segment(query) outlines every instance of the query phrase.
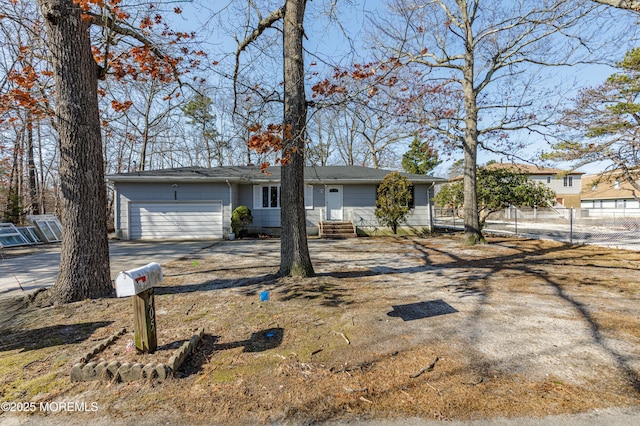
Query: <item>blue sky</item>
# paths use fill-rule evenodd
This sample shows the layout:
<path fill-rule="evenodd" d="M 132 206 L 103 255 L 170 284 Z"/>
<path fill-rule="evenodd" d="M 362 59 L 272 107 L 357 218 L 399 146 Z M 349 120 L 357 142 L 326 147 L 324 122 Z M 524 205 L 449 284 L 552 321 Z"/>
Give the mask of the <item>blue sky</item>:
<path fill-rule="evenodd" d="M 319 0 L 307 3 L 306 32 L 308 38 L 305 42 L 305 48 L 313 55 L 317 55 L 319 66 L 325 59 L 329 64 L 338 63 L 347 67 L 350 63 L 369 60 L 370 56 L 362 47 L 362 38 L 366 36 L 371 26 L 368 16 L 375 11 L 383 14 L 386 9 L 384 0 L 368 0 L 338 1 L 338 21 L 332 21 L 322 14 L 327 2 Z M 183 16 L 174 21 L 183 29 L 195 30 L 205 37 L 211 55 L 227 56 L 228 62 L 236 47 L 232 25 L 220 29 L 224 24 L 225 14 L 231 14 L 225 19 L 237 19 L 238 15 L 231 12 L 233 6 L 243 3 L 229 1 L 227 2 L 215 2 L 212 6 L 208 4 L 194 12 L 194 3 L 185 3 Z M 596 85 L 604 81 L 613 71 L 612 67 L 591 65 L 591 66 L 558 68 L 556 78 L 566 81 L 575 81 L 577 88 L 592 85 Z M 531 136 L 528 149 L 533 152 L 544 147 L 546 143 Z M 479 164 L 492 159 L 500 161 L 499 156 L 480 152 Z M 593 165 L 579 169 L 586 172 L 597 172 L 603 165 Z M 215 8 L 222 13 L 216 17 L 210 17 Z M 449 163 L 440 166 L 440 172 L 445 173 Z M 624 44 L 633 45 L 630 40 L 620 40 Z M 560 167 L 568 167 L 568 164 L 559 164 Z M 273 1 L 274 6 L 282 1 Z M 216 21 L 220 17 L 223 23 Z M 611 58 L 615 61 L 622 58 Z"/>

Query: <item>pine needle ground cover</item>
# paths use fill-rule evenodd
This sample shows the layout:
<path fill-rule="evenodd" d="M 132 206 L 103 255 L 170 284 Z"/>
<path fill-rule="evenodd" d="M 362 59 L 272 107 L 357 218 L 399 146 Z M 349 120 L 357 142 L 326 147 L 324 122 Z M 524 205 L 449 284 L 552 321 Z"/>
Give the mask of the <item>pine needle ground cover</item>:
<path fill-rule="evenodd" d="M 89 300 L 61 306 L 47 306 L 45 293 L 28 302 L 3 300 L 0 336 L 0 401 L 33 402 L 77 401 L 97 404 L 97 411 L 10 413 L 0 414 L 0 420 L 13 418 L 71 424 L 101 421 L 107 424 L 144 418 L 149 421 L 210 424 L 305 423 L 340 420 L 421 418 L 431 420 L 454 420 L 577 413 L 611 407 L 637 407 L 640 403 L 640 253 L 592 246 L 574 246 L 546 241 L 489 237 L 488 244 L 470 247 L 455 236 L 362 238 L 339 241 L 309 240 L 316 277 L 305 279 L 275 277 L 280 262 L 278 239 L 225 241 L 163 266 L 165 279 L 155 296 L 159 351 L 144 356 L 144 362 L 159 362 L 195 330 L 204 327 L 204 337 L 172 379 L 161 382 L 70 382 L 69 371 L 75 360 L 101 340 L 124 328 L 132 329 L 131 301 L 126 299 Z M 132 334 L 125 334 L 103 354 L 135 362 L 137 356 L 126 351 Z"/>

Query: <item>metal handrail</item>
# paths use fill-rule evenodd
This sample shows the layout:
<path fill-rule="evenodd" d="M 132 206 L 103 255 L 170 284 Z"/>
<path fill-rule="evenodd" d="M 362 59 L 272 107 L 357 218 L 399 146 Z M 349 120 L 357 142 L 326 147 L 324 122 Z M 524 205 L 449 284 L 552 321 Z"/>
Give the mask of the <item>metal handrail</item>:
<path fill-rule="evenodd" d="M 363 228 L 365 227 L 372 228 L 377 232 L 378 228 L 378 224 L 375 224 L 365 219 L 361 216 L 358 214 L 351 211 L 352 215 L 352 222 L 354 226 L 354 230 L 357 230 L 358 227 Z M 356 221 L 355 215 L 356 216 L 360 219 Z"/>

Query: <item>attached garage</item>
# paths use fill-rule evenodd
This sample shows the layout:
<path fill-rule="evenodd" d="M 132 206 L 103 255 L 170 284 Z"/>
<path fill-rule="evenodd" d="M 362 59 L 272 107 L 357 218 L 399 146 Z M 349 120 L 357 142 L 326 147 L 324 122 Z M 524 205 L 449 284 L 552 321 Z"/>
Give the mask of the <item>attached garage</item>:
<path fill-rule="evenodd" d="M 192 202 L 177 202 L 133 202 L 129 204 L 129 239 L 158 240 L 213 239 L 223 239 L 223 214 L 222 201 Z"/>

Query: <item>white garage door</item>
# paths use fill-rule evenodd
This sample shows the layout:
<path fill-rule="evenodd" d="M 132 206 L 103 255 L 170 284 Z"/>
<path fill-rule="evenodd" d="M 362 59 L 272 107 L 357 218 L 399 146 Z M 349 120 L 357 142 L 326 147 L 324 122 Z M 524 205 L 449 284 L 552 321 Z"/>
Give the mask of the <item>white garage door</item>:
<path fill-rule="evenodd" d="M 131 203 L 129 210 L 129 239 L 171 239 L 175 240 L 194 239 L 219 239 L 223 238 L 222 223 L 222 202 L 217 200 L 212 202 L 188 202 L 136 203 Z"/>

